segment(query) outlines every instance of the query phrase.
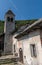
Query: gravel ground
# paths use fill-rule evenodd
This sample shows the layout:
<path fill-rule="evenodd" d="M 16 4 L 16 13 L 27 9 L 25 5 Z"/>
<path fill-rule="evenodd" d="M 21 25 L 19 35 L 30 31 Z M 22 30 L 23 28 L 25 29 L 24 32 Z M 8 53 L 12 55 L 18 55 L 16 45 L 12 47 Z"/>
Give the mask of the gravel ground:
<path fill-rule="evenodd" d="M 17 64 L 13 63 L 4 64 L 0 64 L 1 65 L 25 65 L 19 62 Z"/>

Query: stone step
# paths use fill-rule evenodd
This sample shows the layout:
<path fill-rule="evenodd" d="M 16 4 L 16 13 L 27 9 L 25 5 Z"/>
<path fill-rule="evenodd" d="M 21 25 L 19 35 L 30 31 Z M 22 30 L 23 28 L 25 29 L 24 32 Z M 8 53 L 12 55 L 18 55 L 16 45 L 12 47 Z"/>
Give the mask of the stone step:
<path fill-rule="evenodd" d="M 7 55 L 9 56 L 4 56 L 0 57 L 0 63 L 2 64 L 9 63 L 13 63 L 13 61 L 16 65 L 17 63 L 19 58 L 12 55 Z"/>
<path fill-rule="evenodd" d="M 17 56 L 9 55 L 5 55 L 7 56 L 1 56 L 0 59 L 6 59 L 17 58 Z"/>

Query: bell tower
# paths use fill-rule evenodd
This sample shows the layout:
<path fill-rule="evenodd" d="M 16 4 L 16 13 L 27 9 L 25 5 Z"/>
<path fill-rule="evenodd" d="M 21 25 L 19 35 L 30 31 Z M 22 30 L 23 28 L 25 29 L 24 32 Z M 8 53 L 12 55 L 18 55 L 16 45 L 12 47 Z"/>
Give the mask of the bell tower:
<path fill-rule="evenodd" d="M 14 29 L 15 31 L 15 14 L 12 14 L 14 13 L 10 10 L 9 9 L 7 13 L 6 11 L 5 18 L 5 22 L 4 33 L 10 34 L 8 33 L 11 33 Z"/>
<path fill-rule="evenodd" d="M 8 10 L 5 15 L 5 19 L 4 30 L 5 35 L 4 42 L 4 53 L 7 54 L 12 53 L 12 33 L 11 35 L 12 31 L 15 31 L 15 14 L 10 10 Z"/>

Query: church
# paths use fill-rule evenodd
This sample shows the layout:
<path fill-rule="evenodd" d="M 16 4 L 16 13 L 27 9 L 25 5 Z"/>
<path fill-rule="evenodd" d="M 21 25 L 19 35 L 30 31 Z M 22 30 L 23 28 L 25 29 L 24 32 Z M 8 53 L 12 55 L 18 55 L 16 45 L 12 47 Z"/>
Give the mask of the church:
<path fill-rule="evenodd" d="M 8 12 L 6 12 L 5 17 L 4 27 L 4 31 L 1 35 L 0 33 L 0 52 L 1 50 L 3 54 L 6 55 L 12 55 L 10 54 L 15 55 L 17 52 L 20 62 L 25 63 L 27 63 L 27 65 L 29 64 L 36 65 L 42 65 L 42 19 L 39 19 L 30 24 L 27 23 L 26 25 L 22 26 L 17 29 L 16 28 L 15 15 L 11 10 L 8 10 Z"/>

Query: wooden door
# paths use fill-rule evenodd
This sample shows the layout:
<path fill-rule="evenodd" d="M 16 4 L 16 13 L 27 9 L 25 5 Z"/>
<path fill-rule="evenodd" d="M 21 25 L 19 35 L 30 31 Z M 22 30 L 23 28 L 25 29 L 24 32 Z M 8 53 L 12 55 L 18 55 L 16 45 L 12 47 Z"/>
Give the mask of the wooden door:
<path fill-rule="evenodd" d="M 23 63 L 23 51 L 21 47 L 19 50 L 19 61 Z"/>

